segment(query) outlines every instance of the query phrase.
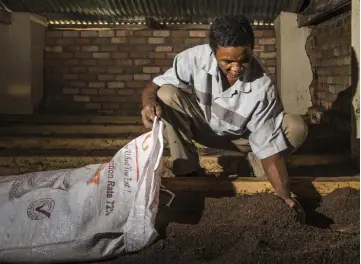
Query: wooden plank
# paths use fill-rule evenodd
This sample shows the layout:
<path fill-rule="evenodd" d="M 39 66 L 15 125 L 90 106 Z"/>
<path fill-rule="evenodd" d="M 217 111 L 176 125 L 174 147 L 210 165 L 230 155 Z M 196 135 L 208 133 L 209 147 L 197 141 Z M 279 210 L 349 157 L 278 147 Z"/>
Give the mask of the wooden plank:
<path fill-rule="evenodd" d="M 141 117 L 139 116 L 106 116 L 84 115 L 53 115 L 49 114 L 33 115 L 14 115 L 0 114 L 0 123 L 11 124 L 142 124 Z"/>
<path fill-rule="evenodd" d="M 6 175 L 1 172 L 1 168 L 13 168 L 14 172 L 10 174 L 17 174 L 18 168 L 25 169 L 29 171 L 47 170 L 82 167 L 88 164 L 95 164 L 107 162 L 111 159 L 113 154 L 106 156 L 60 156 L 61 155 L 52 156 L 48 155 L 34 156 L 0 156 L 0 175 Z M 215 156 L 200 156 L 200 164 L 207 172 L 216 174 L 221 173 L 225 173 L 230 175 L 237 174 L 244 170 L 244 166 L 248 166 L 244 158 L 236 156 L 221 156 L 223 157 Z M 295 167 L 308 166 L 308 164 L 303 162 L 313 159 L 308 157 L 306 158 L 302 155 L 294 155 L 292 166 L 289 168 Z M 171 157 L 165 155 L 164 159 L 165 167 L 169 169 L 172 167 L 172 162 Z M 333 164 L 336 159 L 331 159 L 329 164 Z M 315 160 L 322 160 L 325 165 L 325 160 L 315 158 Z M 300 158 L 300 162 L 296 160 Z M 316 165 L 313 161 L 312 165 Z"/>
<path fill-rule="evenodd" d="M 0 134 L 7 135 L 68 135 L 66 134 L 75 135 L 111 135 L 118 135 L 122 133 L 129 133 L 142 134 L 151 130 L 146 128 L 142 125 L 128 125 L 124 126 L 116 125 L 30 125 L 18 126 L 14 126 L 0 126 Z"/>
<path fill-rule="evenodd" d="M 271 185 L 267 180 L 255 178 L 239 178 L 233 181 L 225 179 L 211 178 L 203 177 L 201 178 L 163 178 L 162 183 L 168 190 L 175 192 L 203 192 L 211 194 L 224 194 L 232 196 L 235 195 L 250 195 L 265 192 L 273 192 L 273 189 Z M 360 190 L 360 178 L 356 176 L 354 177 L 349 177 L 317 178 L 303 177 L 291 178 L 291 191 L 299 197 L 302 198 L 316 198 L 329 193 L 338 188 L 350 187 Z"/>

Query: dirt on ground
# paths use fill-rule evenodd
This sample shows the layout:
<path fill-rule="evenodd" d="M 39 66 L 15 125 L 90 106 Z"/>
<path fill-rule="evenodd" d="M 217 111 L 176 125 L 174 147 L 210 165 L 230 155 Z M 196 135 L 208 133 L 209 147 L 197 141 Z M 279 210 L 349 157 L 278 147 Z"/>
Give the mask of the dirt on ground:
<path fill-rule="evenodd" d="M 320 201 L 301 201 L 307 213 L 307 224 L 301 224 L 295 213 L 286 206 L 284 202 L 275 195 L 263 193 L 251 196 L 243 196 L 228 198 L 211 198 L 188 194 L 178 195 L 171 208 L 164 208 L 160 210 L 157 222 L 157 226 L 160 233 L 159 239 L 149 247 L 138 253 L 119 257 L 105 263 L 138 264 L 170 264 L 183 263 L 187 264 L 204 263 L 222 264 L 241 263 L 290 263 L 294 264 L 331 263 L 339 264 L 348 263 L 359 263 L 360 256 L 359 249 L 359 233 L 360 195 L 359 190 L 344 188 L 335 191 L 326 196 Z"/>

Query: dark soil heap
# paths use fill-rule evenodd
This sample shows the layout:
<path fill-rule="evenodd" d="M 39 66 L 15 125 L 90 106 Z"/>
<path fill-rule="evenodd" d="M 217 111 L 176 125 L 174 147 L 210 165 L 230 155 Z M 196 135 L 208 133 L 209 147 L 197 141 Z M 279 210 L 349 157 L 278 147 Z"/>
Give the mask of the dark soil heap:
<path fill-rule="evenodd" d="M 307 226 L 299 223 L 294 212 L 287 207 L 284 202 L 274 195 L 270 194 L 262 194 L 219 199 L 195 197 L 190 195 L 178 196 L 172 208 L 159 212 L 158 223 L 161 236 L 159 240 L 139 253 L 120 257 L 107 263 L 138 264 L 172 264 L 183 263 L 187 264 L 200 263 L 226 264 L 237 263 L 300 263 L 304 264 L 319 263 L 333 263 L 337 264 L 350 263 L 359 263 L 359 191 L 347 188 L 335 191 L 324 198 L 320 206 L 313 204 L 304 204 L 307 214 Z"/>

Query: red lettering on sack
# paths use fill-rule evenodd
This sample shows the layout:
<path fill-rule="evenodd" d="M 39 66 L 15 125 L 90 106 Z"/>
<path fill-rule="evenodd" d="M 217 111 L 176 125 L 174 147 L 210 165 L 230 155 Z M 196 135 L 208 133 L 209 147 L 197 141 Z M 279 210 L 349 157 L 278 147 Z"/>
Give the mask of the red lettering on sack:
<path fill-rule="evenodd" d="M 145 145 L 145 143 L 151 136 L 151 131 L 149 134 L 145 136 L 144 141 L 143 139 L 142 147 L 144 151 L 148 149 L 148 145 Z"/>
<path fill-rule="evenodd" d="M 93 177 L 89 180 L 88 179 L 87 185 L 91 184 L 89 183 L 94 183 L 98 185 L 100 184 L 100 175 L 102 171 L 108 163 L 103 163 L 105 164 L 101 164 L 96 172 Z"/>

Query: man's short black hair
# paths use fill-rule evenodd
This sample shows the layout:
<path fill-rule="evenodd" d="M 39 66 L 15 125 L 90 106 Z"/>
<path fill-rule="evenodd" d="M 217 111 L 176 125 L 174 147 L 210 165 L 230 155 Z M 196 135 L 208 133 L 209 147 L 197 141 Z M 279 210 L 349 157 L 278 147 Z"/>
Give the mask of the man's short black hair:
<path fill-rule="evenodd" d="M 250 23 L 246 17 L 239 15 L 236 16 L 232 15 L 224 15 L 218 17 L 214 19 L 210 29 L 209 36 L 209 44 L 214 53 L 218 46 L 225 47 L 234 47 L 250 45 L 253 50 L 254 46 L 254 33 Z"/>

